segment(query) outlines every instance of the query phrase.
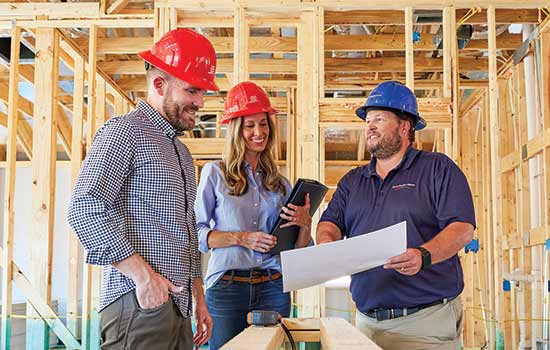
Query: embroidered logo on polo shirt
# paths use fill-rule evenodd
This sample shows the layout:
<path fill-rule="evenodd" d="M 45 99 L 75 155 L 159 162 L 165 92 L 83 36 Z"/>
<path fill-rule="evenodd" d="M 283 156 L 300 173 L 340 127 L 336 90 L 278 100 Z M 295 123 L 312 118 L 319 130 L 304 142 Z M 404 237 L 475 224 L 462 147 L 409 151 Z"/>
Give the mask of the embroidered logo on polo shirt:
<path fill-rule="evenodd" d="M 416 184 L 410 183 L 404 183 L 406 184 L 401 184 L 395 185 L 390 188 L 393 190 L 398 190 L 411 189 L 416 187 Z"/>

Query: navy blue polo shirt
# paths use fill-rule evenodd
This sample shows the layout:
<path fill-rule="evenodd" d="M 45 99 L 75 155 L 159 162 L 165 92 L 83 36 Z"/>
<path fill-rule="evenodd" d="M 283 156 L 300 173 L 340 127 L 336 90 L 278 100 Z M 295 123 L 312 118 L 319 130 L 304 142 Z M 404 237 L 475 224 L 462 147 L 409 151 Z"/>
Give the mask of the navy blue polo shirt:
<path fill-rule="evenodd" d="M 319 221 L 329 221 L 338 226 L 345 237 L 353 237 L 383 228 L 403 221 L 407 222 L 407 247 L 416 247 L 430 240 L 452 222 L 467 222 L 475 226 L 475 216 L 471 192 L 465 176 L 452 160 L 440 153 L 422 151 L 409 147 L 399 165 L 389 173 L 383 182 L 375 170 L 376 158 L 366 165 L 349 171 L 341 180 L 329 204 Z M 458 256 L 456 255 L 412 276 L 403 275 L 392 269 L 386 270 L 380 267 L 352 275 L 350 290 L 358 309 L 364 313 L 373 308 L 402 308 L 426 304 L 445 298 L 455 297 L 461 293 L 464 285 L 462 268 Z M 365 247 L 366 255 L 369 247 Z"/>

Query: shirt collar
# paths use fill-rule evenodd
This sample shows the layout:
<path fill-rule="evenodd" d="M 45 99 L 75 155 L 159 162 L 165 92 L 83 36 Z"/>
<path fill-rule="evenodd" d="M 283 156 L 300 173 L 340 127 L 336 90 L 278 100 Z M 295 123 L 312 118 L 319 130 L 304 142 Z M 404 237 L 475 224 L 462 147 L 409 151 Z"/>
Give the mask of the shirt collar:
<path fill-rule="evenodd" d="M 151 122 L 171 139 L 173 139 L 177 134 L 176 130 L 159 112 L 144 100 L 139 100 L 136 109 L 140 110 L 144 115 L 148 117 Z"/>
<path fill-rule="evenodd" d="M 244 161 L 243 159 L 244 168 L 251 174 L 253 174 L 252 169 L 252 167 L 250 163 L 245 159 Z M 256 173 L 258 173 L 262 172 L 260 168 L 258 166 L 256 169 Z"/>
<path fill-rule="evenodd" d="M 406 151 L 401 162 L 393 170 L 398 170 L 402 168 L 409 169 L 420 152 L 420 151 L 416 149 L 410 145 Z M 365 174 L 368 178 L 374 175 L 377 175 L 376 170 L 376 159 L 377 158 L 373 157 L 365 169 Z"/>

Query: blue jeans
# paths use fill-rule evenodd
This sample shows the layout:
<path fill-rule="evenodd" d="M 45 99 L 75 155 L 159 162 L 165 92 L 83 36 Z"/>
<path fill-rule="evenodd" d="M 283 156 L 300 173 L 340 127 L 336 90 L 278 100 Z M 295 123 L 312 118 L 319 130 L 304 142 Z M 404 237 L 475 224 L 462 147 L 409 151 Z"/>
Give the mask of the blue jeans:
<path fill-rule="evenodd" d="M 264 283 L 252 284 L 239 282 L 220 280 L 206 291 L 206 303 L 210 314 L 213 320 L 213 331 L 209 343 L 210 350 L 217 350 L 227 342 L 244 330 L 247 326 L 247 313 L 253 310 L 267 310 L 276 311 L 284 317 L 289 317 L 291 304 L 290 297 L 290 293 L 283 293 L 282 288 L 282 278 Z"/>

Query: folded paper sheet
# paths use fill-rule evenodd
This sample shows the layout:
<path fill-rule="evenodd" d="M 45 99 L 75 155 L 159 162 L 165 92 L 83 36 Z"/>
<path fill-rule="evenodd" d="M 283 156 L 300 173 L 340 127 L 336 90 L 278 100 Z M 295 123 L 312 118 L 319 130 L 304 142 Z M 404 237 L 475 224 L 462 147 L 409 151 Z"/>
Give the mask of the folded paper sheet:
<path fill-rule="evenodd" d="M 389 258 L 405 252 L 407 248 L 406 222 L 404 221 L 395 225 L 376 231 L 351 238 L 330 243 L 293 250 L 283 251 L 281 255 L 284 292 L 300 289 L 317 285 L 332 279 L 360 272 L 385 264 Z"/>

